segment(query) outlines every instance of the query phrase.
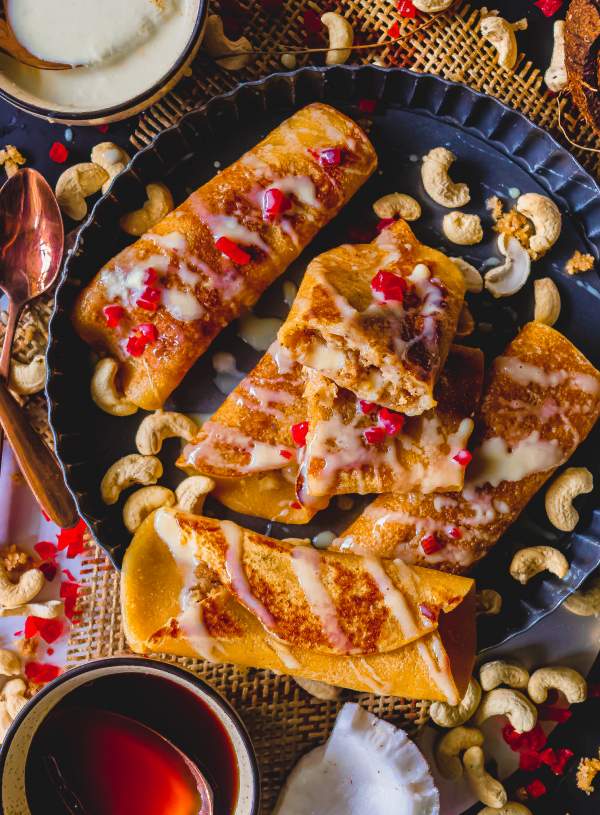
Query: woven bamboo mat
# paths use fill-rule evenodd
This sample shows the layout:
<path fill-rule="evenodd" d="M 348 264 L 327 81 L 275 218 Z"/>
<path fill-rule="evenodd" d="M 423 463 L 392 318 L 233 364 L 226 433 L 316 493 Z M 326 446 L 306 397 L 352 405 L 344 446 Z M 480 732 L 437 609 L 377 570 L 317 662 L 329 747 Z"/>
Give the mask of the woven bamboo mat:
<path fill-rule="evenodd" d="M 594 145 L 595 135 L 579 118 L 569 99 L 550 98 L 544 87 L 541 73 L 521 54 L 513 72 L 497 67 L 494 49 L 478 35 L 480 13 L 460 1 L 451 11 L 437 16 L 428 28 L 416 30 L 425 18 L 400 21 L 400 33 L 412 34 L 408 40 L 390 47 L 354 52 L 353 61 L 388 66 L 399 65 L 456 80 L 501 99 L 565 141 L 557 125 L 560 104 L 563 124 L 572 139 L 582 145 Z M 257 752 L 262 775 L 263 813 L 270 812 L 282 781 L 300 754 L 326 739 L 341 703 L 316 701 L 298 687 L 291 678 L 264 671 L 240 670 L 231 666 L 164 657 L 190 669 L 223 693 L 238 710 L 249 730 Z M 70 666 L 93 659 L 127 652 L 119 608 L 118 575 L 100 549 L 92 547 L 84 561 L 80 624 L 73 630 L 67 655 Z M 282 68 L 279 55 L 262 56 L 242 72 L 230 73 L 199 57 L 180 86 L 142 116 L 130 140 L 137 149 L 145 146 L 164 128 L 174 124 L 183 113 L 213 96 L 232 89 L 238 82 L 257 78 Z M 249 10 L 243 21 L 243 32 L 257 49 L 307 46 L 304 16 L 307 9 L 320 14 L 325 8 L 298 0 L 284 0 L 282 11 L 273 16 L 265 13 L 261 3 L 248 0 Z M 352 22 L 358 42 L 375 42 L 387 38 L 387 30 L 398 19 L 395 4 L 387 0 L 343 0 L 336 5 Z M 364 694 L 357 697 L 365 707 L 414 733 L 427 719 L 427 703 Z M 18 336 L 17 353 L 26 362 L 45 341 L 44 326 L 49 312 L 45 303 L 32 320 L 42 325 L 41 332 L 33 332 L 26 315 Z M 42 397 L 30 398 L 26 406 L 40 432 L 49 438 Z M 579 159 L 593 172 L 599 173 L 597 154 L 572 149 Z M 319 35 L 312 35 L 309 45 L 319 45 Z M 308 58 L 300 57 L 297 65 L 307 64 Z"/>

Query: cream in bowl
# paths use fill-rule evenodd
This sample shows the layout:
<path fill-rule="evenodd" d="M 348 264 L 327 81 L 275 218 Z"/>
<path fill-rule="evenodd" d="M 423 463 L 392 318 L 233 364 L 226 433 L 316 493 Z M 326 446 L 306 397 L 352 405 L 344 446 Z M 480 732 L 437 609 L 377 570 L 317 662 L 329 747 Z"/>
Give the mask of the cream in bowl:
<path fill-rule="evenodd" d="M 206 10 L 205 0 L 53 0 L 7 0 L 7 13 L 12 30 L 21 44 L 39 59 L 79 66 L 69 70 L 56 71 L 40 70 L 26 66 L 5 55 L 0 55 L 0 88 L 9 100 L 35 113 L 71 121 L 121 118 L 153 102 L 174 84 L 193 57 L 198 47 Z"/>

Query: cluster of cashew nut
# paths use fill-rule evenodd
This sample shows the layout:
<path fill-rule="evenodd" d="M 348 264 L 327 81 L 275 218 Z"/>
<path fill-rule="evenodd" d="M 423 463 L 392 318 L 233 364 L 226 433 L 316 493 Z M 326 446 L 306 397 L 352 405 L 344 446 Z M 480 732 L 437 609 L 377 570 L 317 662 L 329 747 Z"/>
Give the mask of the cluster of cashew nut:
<path fill-rule="evenodd" d="M 138 237 L 145 233 L 164 218 L 174 208 L 174 202 L 170 190 L 162 183 L 151 183 L 146 186 L 146 200 L 141 208 L 120 217 L 120 226 L 127 234 Z"/>
<path fill-rule="evenodd" d="M 0 741 L 2 740 L 9 726 L 27 701 L 26 693 L 27 685 L 21 675 L 21 664 L 17 653 L 4 649 L 0 649 L 0 676 L 8 678 L 0 693 Z"/>
<path fill-rule="evenodd" d="M 446 237 L 452 242 L 459 245 L 473 245 L 481 242 L 483 238 L 483 231 L 479 216 L 475 214 L 462 213 L 458 211 L 452 211 L 444 216 L 442 224 L 443 231 Z"/>
<path fill-rule="evenodd" d="M 219 15 L 211 14 L 207 20 L 202 46 L 202 50 L 210 57 L 216 60 L 217 64 L 224 69 L 232 71 L 240 70 L 247 66 L 252 59 L 252 46 L 249 40 L 243 36 L 236 40 L 229 39 L 225 34 L 222 20 Z"/>
<path fill-rule="evenodd" d="M 418 201 L 409 195 L 403 193 L 395 192 L 384 196 L 377 200 L 373 205 L 374 212 L 379 219 L 401 218 L 407 221 L 414 221 L 421 217 L 421 207 Z"/>
<path fill-rule="evenodd" d="M 558 476 L 554 480 L 546 492 L 545 499 L 545 507 L 548 518 L 554 527 L 562 531 L 573 531 L 579 520 L 579 515 L 573 504 L 574 499 L 580 495 L 592 492 L 594 485 L 592 473 L 586 468 L 580 467 L 569 467 Z"/>
<path fill-rule="evenodd" d="M 29 396 L 38 392 L 43 389 L 46 378 L 46 364 L 44 355 L 40 354 L 33 357 L 29 363 L 22 363 L 13 359 L 11 363 L 9 379 L 9 385 L 11 389 L 20 396 Z"/>
<path fill-rule="evenodd" d="M 65 170 L 58 179 L 55 190 L 56 196 L 61 210 L 72 219 L 78 221 L 82 220 L 87 214 L 88 209 L 86 199 L 99 191 L 106 192 L 113 178 L 124 169 L 130 160 L 129 155 L 121 148 L 111 142 L 104 142 L 97 145 L 92 149 L 90 162 L 79 163 Z"/>
<path fill-rule="evenodd" d="M 204 499 L 215 488 L 215 481 L 205 476 L 191 476 L 183 480 L 174 491 L 157 483 L 163 473 L 163 466 L 156 454 L 160 453 L 164 440 L 176 437 L 190 442 L 197 430 L 197 424 L 186 415 L 171 411 L 160 410 L 146 416 L 139 425 L 136 435 L 137 453 L 126 455 L 109 467 L 101 481 L 100 490 L 103 501 L 110 505 L 116 503 L 124 490 L 134 485 L 144 485 L 129 496 L 124 503 L 122 512 L 124 524 L 129 531 L 134 533 L 148 515 L 160 507 L 167 506 L 176 506 L 183 511 L 198 514 L 202 512 Z"/>
<path fill-rule="evenodd" d="M 569 564 L 563 553 L 554 547 L 544 545 L 527 547 L 516 552 L 512 559 L 509 569 L 511 576 L 524 586 L 536 575 L 544 571 L 549 571 L 560 579 L 564 579 L 569 571 Z"/>
<path fill-rule="evenodd" d="M 437 203 L 449 209 L 459 208 L 466 205 L 470 200 L 470 192 L 468 187 L 464 182 L 456 183 L 449 177 L 449 169 L 457 157 L 445 147 L 436 147 L 424 156 L 422 160 L 421 173 L 422 183 L 427 194 Z"/>
<path fill-rule="evenodd" d="M 486 8 L 481 8 L 482 18 L 480 24 L 480 31 L 483 37 L 493 45 L 497 52 L 498 64 L 505 69 L 511 70 L 515 65 L 518 53 L 515 31 L 527 29 L 527 20 L 524 18 L 513 23 L 499 16 L 497 12 L 488 12 Z"/>

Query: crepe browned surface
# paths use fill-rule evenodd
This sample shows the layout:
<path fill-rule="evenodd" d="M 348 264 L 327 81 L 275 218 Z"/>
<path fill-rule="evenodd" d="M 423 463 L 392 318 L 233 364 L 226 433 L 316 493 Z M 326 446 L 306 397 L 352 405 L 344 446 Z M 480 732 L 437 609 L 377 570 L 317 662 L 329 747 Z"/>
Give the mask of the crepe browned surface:
<path fill-rule="evenodd" d="M 349 551 L 355 547 L 374 552 L 383 557 L 399 557 L 409 563 L 417 563 L 458 573 L 465 573 L 481 558 L 515 520 L 533 496 L 558 467 L 569 459 L 581 441 L 585 439 L 600 415 L 600 374 L 569 340 L 555 330 L 540 323 L 528 323 L 490 369 L 474 433 L 473 460 L 467 469 L 465 487 L 461 494 L 423 495 L 417 493 L 380 495 L 341 535 L 335 545 Z M 443 544 L 443 548 L 427 556 L 421 544 L 424 537 L 432 534 Z M 499 480 L 507 461 L 516 466 L 521 459 L 522 477 L 514 470 L 515 480 Z M 499 440 L 506 446 L 497 457 L 493 448 Z M 448 533 L 457 528 L 462 536 L 456 541 Z"/>
<path fill-rule="evenodd" d="M 127 399 L 147 409 L 159 408 L 220 330 L 252 304 L 366 181 L 377 165 L 376 154 L 365 133 L 350 119 L 330 106 L 314 103 L 297 112 L 239 160 L 213 177 L 149 232 L 110 261 L 80 295 L 72 317 L 79 335 L 98 350 L 116 357 L 122 364 L 122 383 Z M 148 268 L 159 269 L 164 301 L 167 292 L 175 288 L 192 300 L 202 312 L 196 319 L 177 319 L 162 303 L 154 313 L 136 305 L 144 287 L 143 276 Z M 262 216 L 262 191 L 280 183 L 295 183 L 300 179 L 309 186 L 312 194 L 303 196 L 298 189 L 286 193 L 293 202 L 293 208 L 272 221 Z M 138 358 L 128 354 L 123 345 L 139 324 L 153 323 L 159 335 Z M 250 261 L 241 266 L 225 257 L 214 244 L 224 234 L 250 254 Z M 102 308 L 116 301 L 127 309 L 117 328 L 109 328 Z M 314 151 L 338 146 L 344 153 L 338 166 L 321 165 Z M 164 237 L 177 248 L 156 244 Z M 183 239 L 184 249 L 177 243 Z"/>
<path fill-rule="evenodd" d="M 309 265 L 287 320 L 279 332 L 279 341 L 294 358 L 362 398 L 410 415 L 417 415 L 435 406 L 433 389 L 447 357 L 464 299 L 465 287 L 463 276 L 453 262 L 443 254 L 420 243 L 403 220 L 387 226 L 371 244 L 344 245 L 318 256 Z M 396 274 L 407 280 L 418 264 L 427 265 L 431 281 L 409 282 L 403 303 L 392 301 L 383 302 L 375 297 L 370 284 L 379 271 Z"/>
<path fill-rule="evenodd" d="M 312 495 L 330 495 L 344 493 L 380 493 L 415 490 L 423 492 L 461 490 L 465 469 L 453 459 L 458 451 L 467 447 L 473 426 L 472 418 L 480 399 L 483 377 L 483 353 L 479 350 L 453 345 L 435 389 L 436 407 L 419 416 L 406 418 L 401 431 L 396 435 L 387 435 L 378 443 L 369 443 L 364 434 L 367 429 L 378 425 L 378 409 L 368 404 L 366 413 L 355 395 L 318 373 L 312 372 L 308 379 L 305 391 L 309 425 L 306 447 L 302 455 L 302 468 L 308 493 Z"/>
<path fill-rule="evenodd" d="M 122 605 L 126 635 L 133 649 L 140 652 L 165 651 L 169 653 L 192 656 L 202 647 L 204 655 L 219 661 L 281 670 L 358 690 L 372 690 L 375 682 L 383 693 L 444 699 L 463 692 L 473 660 L 475 648 L 473 582 L 430 570 L 350 555 L 320 552 L 309 546 L 292 546 L 216 520 L 161 509 L 138 530 L 125 558 L 122 581 Z M 316 562 L 320 585 L 326 592 L 344 644 L 331 638 L 331 626 L 318 617 L 294 569 L 294 561 L 305 555 Z M 183 573 L 181 550 L 195 562 L 193 612 L 201 622 L 202 638 L 194 637 L 182 619 Z M 412 624 L 393 615 L 368 567 L 373 562 L 404 598 Z M 436 663 L 444 676 L 443 683 L 428 674 L 431 649 L 442 648 Z M 463 655 L 454 654 L 455 641 L 463 642 Z M 425 606 L 434 616 L 434 622 L 419 610 Z M 237 566 L 231 562 L 231 546 L 236 550 Z M 231 532 L 240 538 L 232 544 Z M 173 538 L 180 535 L 178 549 Z"/>

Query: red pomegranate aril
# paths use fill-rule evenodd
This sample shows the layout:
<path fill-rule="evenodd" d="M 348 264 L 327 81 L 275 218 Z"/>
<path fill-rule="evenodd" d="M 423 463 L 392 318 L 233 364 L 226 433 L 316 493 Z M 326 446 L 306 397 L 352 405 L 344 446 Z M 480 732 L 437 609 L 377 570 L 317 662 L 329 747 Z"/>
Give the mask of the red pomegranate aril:
<path fill-rule="evenodd" d="M 279 452 L 282 457 L 287 460 L 291 459 L 293 454 L 290 451 L 282 449 Z"/>
<path fill-rule="evenodd" d="M 463 449 L 458 452 L 454 457 L 453 455 L 453 460 L 463 467 L 468 466 L 472 459 L 472 454 L 467 449 Z"/>
<path fill-rule="evenodd" d="M 306 437 L 308 432 L 309 426 L 308 420 L 303 422 L 297 423 L 291 426 L 291 435 L 294 442 L 297 446 L 302 447 L 306 444 Z"/>
<path fill-rule="evenodd" d="M 65 163 L 69 156 L 69 152 L 65 145 L 57 141 L 50 146 L 49 155 L 50 159 L 56 163 L 60 164 Z"/>
<path fill-rule="evenodd" d="M 424 537 L 421 541 L 421 547 L 425 554 L 429 555 L 434 553 L 438 551 L 443 548 L 443 544 L 435 534 L 431 534 Z"/>
<path fill-rule="evenodd" d="M 448 528 L 447 533 L 449 537 L 455 540 L 458 540 L 462 538 L 462 530 L 458 527 L 454 526 Z"/>
<path fill-rule="evenodd" d="M 318 154 L 320 164 L 323 166 L 338 166 L 341 162 L 341 149 L 337 147 L 333 148 L 325 148 L 320 150 Z"/>
<path fill-rule="evenodd" d="M 361 412 L 366 415 L 370 415 L 376 411 L 378 407 L 376 403 L 365 400 L 359 400 L 359 404 Z"/>
<path fill-rule="evenodd" d="M 126 350 L 128 354 L 134 357 L 140 357 L 144 352 L 146 345 L 144 338 L 138 334 L 132 334 L 128 339 L 126 346 Z"/>
<path fill-rule="evenodd" d="M 125 314 L 125 309 L 121 306 L 117 304 L 112 304 L 104 307 L 103 312 L 109 327 L 113 328 L 118 326 L 120 321 Z"/>
<path fill-rule="evenodd" d="M 146 310 L 152 311 L 156 311 L 160 302 L 162 293 L 160 288 L 148 285 L 145 288 L 137 302 L 138 306 Z"/>
<path fill-rule="evenodd" d="M 251 259 L 251 257 L 248 253 L 227 237 L 223 236 L 218 238 L 215 244 L 218 250 L 224 255 L 238 265 L 245 265 L 249 263 Z"/>
<path fill-rule="evenodd" d="M 563 0 L 536 0 L 534 4 L 547 18 L 552 17 L 561 7 L 563 3 Z"/>
<path fill-rule="evenodd" d="M 138 330 L 147 343 L 155 341 L 158 337 L 158 331 L 155 325 L 151 323 L 143 323 L 138 326 Z"/>
<path fill-rule="evenodd" d="M 420 603 L 418 607 L 420 612 L 422 616 L 429 620 L 433 622 L 437 621 L 438 616 L 435 610 L 431 608 L 428 604 L 424 603 Z"/>
<path fill-rule="evenodd" d="M 363 434 L 364 439 L 367 444 L 373 445 L 382 443 L 386 437 L 386 432 L 384 427 L 378 426 L 374 426 L 366 429 Z"/>
<path fill-rule="evenodd" d="M 290 503 L 290 507 L 294 509 L 298 510 L 302 509 L 302 505 L 300 502 L 296 501 Z"/>
<path fill-rule="evenodd" d="M 405 422 L 405 416 L 402 414 L 384 407 L 379 410 L 378 419 L 379 423 L 384 429 L 387 434 L 391 436 L 396 436 L 402 429 Z"/>
<path fill-rule="evenodd" d="M 541 766 L 542 762 L 541 754 L 537 752 L 525 750 L 520 752 L 519 757 L 519 768 L 527 772 L 534 772 Z"/>
<path fill-rule="evenodd" d="M 389 226 L 394 223 L 395 223 L 396 219 L 394 218 L 384 218 L 379 220 L 376 226 L 376 232 L 380 233 Z"/>
<path fill-rule="evenodd" d="M 263 217 L 268 220 L 273 220 L 291 208 L 292 205 L 290 199 L 285 196 L 278 188 L 271 188 L 264 191 L 262 205 Z"/>
<path fill-rule="evenodd" d="M 547 748 L 539 754 L 541 762 L 549 767 L 553 774 L 558 776 L 563 775 L 567 763 L 574 754 L 569 748 L 559 748 L 555 749 L 551 748 Z"/>
<path fill-rule="evenodd" d="M 144 271 L 144 276 L 143 281 L 145 286 L 152 286 L 157 282 L 158 278 L 158 272 L 153 268 L 151 267 Z"/>
<path fill-rule="evenodd" d="M 384 270 L 380 270 L 373 278 L 371 282 L 371 287 L 376 296 L 385 301 L 393 301 L 402 302 L 408 286 L 404 278 L 400 276 Z"/>

